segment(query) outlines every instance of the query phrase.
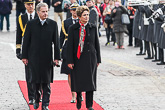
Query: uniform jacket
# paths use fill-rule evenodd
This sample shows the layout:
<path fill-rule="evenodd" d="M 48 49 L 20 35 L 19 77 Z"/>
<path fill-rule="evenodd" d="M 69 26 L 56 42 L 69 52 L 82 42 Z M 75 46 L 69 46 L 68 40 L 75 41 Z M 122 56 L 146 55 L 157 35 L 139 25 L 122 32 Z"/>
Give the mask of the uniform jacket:
<path fill-rule="evenodd" d="M 113 31 L 116 33 L 123 32 L 127 32 L 127 28 L 125 24 L 124 26 L 121 21 L 121 15 L 128 12 L 127 11 L 123 6 L 122 6 L 118 6 L 120 7 L 116 7 L 112 9 L 112 11 L 111 15 L 114 19 L 113 20 Z M 116 9 L 116 13 L 113 13 L 113 10 Z"/>
<path fill-rule="evenodd" d="M 12 7 L 12 3 L 11 0 L 2 0 L 4 1 L 0 0 L 0 14 L 4 15 L 7 14 L 11 14 Z"/>
<path fill-rule="evenodd" d="M 48 83 L 53 82 L 53 64 L 52 66 L 53 56 L 54 56 L 54 59 L 60 59 L 59 36 L 58 38 L 58 27 L 56 22 L 50 19 L 46 19 L 46 22 L 42 26 L 39 18 L 35 18 L 27 23 L 27 25 L 24 37 L 22 53 L 22 58 L 24 59 L 28 59 L 28 65 L 32 74 L 32 82 L 37 83 Z M 52 46 L 54 43 L 54 49 Z M 53 48 L 54 50 L 54 55 L 53 53 Z"/>
<path fill-rule="evenodd" d="M 17 26 L 16 37 L 16 45 L 18 49 L 19 47 L 19 51 L 17 48 L 16 53 L 20 53 L 21 46 L 22 44 L 22 40 L 23 36 L 22 35 L 23 31 L 22 31 L 20 26 L 20 22 L 18 22 Z M 25 14 L 21 15 L 20 16 L 22 20 L 23 29 L 24 27 L 25 29 L 25 25 L 26 25 L 28 21 L 28 16 L 26 12 Z M 35 17 L 34 18 L 38 17 L 37 13 L 35 13 Z M 18 20 L 19 21 L 19 17 Z"/>
<path fill-rule="evenodd" d="M 80 24 L 78 23 L 74 24 L 69 28 L 68 42 L 67 45 L 67 63 L 70 64 L 74 64 L 74 67 L 72 71 L 71 72 L 71 87 L 72 91 L 78 92 L 87 91 L 95 91 L 96 89 L 96 81 L 97 67 L 97 63 L 101 63 L 100 48 L 99 42 L 95 25 L 89 23 L 85 26 L 86 32 L 83 51 L 81 54 L 80 59 L 77 58 L 77 52 L 79 41 L 79 32 Z"/>

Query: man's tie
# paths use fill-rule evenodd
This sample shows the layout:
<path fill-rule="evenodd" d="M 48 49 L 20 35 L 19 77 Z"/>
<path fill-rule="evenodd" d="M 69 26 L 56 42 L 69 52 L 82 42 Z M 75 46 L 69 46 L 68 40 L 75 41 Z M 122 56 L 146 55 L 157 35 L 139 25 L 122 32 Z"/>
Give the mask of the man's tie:
<path fill-rule="evenodd" d="M 46 21 L 41 21 L 42 26 L 45 22 Z"/>
<path fill-rule="evenodd" d="M 77 19 L 72 20 L 75 22 L 73 23 L 77 23 Z"/>
<path fill-rule="evenodd" d="M 32 20 L 32 15 L 30 13 L 30 20 Z"/>

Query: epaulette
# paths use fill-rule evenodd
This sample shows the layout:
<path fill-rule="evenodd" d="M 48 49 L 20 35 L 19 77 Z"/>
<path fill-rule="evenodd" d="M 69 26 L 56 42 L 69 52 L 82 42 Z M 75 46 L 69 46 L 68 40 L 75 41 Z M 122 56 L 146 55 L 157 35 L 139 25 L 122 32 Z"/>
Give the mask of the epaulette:
<path fill-rule="evenodd" d="M 22 31 L 22 36 L 23 38 L 25 31 L 27 23 L 24 28 L 23 25 L 21 15 L 19 17 L 19 24 Z"/>
<path fill-rule="evenodd" d="M 64 21 L 62 21 L 62 30 L 65 36 L 65 40 L 67 40 L 67 37 L 68 35 L 65 30 L 64 25 Z"/>

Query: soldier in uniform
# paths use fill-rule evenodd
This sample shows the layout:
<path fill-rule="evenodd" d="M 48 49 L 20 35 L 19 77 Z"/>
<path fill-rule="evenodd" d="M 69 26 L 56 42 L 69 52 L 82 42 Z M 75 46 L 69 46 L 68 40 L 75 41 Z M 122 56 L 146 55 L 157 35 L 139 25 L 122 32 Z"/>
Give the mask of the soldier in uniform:
<path fill-rule="evenodd" d="M 16 55 L 18 59 L 21 59 L 21 51 L 22 43 L 22 39 L 24 36 L 24 34 L 27 22 L 30 20 L 35 18 L 38 17 L 37 13 L 35 11 L 35 0 L 25 0 L 24 4 L 25 3 L 26 10 L 27 10 L 25 14 L 19 16 L 18 19 L 17 29 L 16 36 Z M 31 82 L 32 76 L 28 66 L 25 66 L 25 71 L 27 84 L 28 92 L 29 104 L 33 104 L 34 95 L 33 84 Z"/>
<path fill-rule="evenodd" d="M 71 86 L 71 75 L 70 77 L 71 70 L 67 65 L 66 57 L 67 52 L 66 47 L 67 49 L 67 40 L 69 27 L 73 24 L 77 23 L 79 20 L 76 13 L 76 8 L 80 5 L 76 3 L 73 3 L 70 8 L 70 12 L 72 13 L 72 17 L 71 17 L 67 19 L 62 22 L 62 27 L 60 35 L 60 49 L 62 49 L 62 59 L 63 59 L 61 68 L 61 72 L 63 75 L 63 73 L 68 75 L 68 81 L 70 88 Z M 75 92 L 72 92 L 72 98 L 71 103 L 75 103 L 76 101 L 76 99 Z"/>
<path fill-rule="evenodd" d="M 39 90 L 42 85 L 43 94 L 42 99 L 42 110 L 49 110 L 48 106 L 49 106 L 51 90 L 50 87 L 50 83 L 53 83 L 53 65 L 58 65 L 60 58 L 59 35 L 58 37 L 58 27 L 56 22 L 48 18 L 48 5 L 45 3 L 39 3 L 36 8 L 37 12 L 37 13 L 39 17 L 32 20 L 27 23 L 23 44 L 22 51 L 22 60 L 25 65 L 28 66 L 32 74 L 32 78 L 31 82 L 34 83 L 35 87 L 35 103 L 33 104 L 34 108 L 34 109 L 38 109 L 39 105 L 39 101 L 40 95 Z"/>

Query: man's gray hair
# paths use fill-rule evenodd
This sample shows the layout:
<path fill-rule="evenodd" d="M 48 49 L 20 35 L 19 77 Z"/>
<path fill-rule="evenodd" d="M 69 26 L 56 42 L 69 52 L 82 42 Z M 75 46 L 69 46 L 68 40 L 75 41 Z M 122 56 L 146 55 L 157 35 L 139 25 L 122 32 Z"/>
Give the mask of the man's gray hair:
<path fill-rule="evenodd" d="M 49 6 L 45 3 L 39 3 L 38 5 L 37 3 L 36 10 L 36 11 L 40 11 L 40 8 L 43 7 L 47 7 Z"/>

